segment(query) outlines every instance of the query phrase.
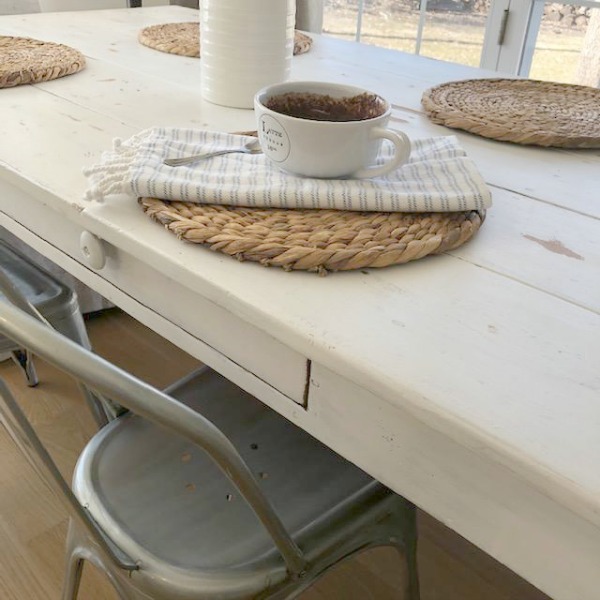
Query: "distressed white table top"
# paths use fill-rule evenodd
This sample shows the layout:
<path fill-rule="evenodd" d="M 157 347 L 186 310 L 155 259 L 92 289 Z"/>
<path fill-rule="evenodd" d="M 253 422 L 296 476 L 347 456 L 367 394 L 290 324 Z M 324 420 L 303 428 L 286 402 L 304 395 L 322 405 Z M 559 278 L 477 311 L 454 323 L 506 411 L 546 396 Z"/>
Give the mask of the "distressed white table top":
<path fill-rule="evenodd" d="M 197 14 L 177 6 L 146 9 L 0 17 L 0 34 L 24 35 L 70 44 L 85 53 L 89 67 L 78 75 L 43 84 L 0 91 L 0 176 L 39 197 L 40 201 L 67 216 L 84 222 L 88 229 L 262 329 L 285 344 L 392 404 L 402 406 L 438 431 L 500 463 L 597 527 L 600 521 L 600 152 L 529 148 L 491 141 L 431 124 L 421 111 L 420 96 L 426 88 L 445 81 L 491 75 L 483 71 L 317 36 L 311 53 L 294 58 L 293 78 L 348 82 L 380 92 L 394 103 L 394 123 L 413 137 L 456 134 L 492 189 L 495 202 L 482 229 L 471 243 L 446 255 L 388 269 L 336 274 L 323 278 L 307 273 L 289 273 L 227 259 L 194 246 L 184 245 L 147 219 L 136 204 L 112 200 L 103 205 L 90 205 L 81 200 L 85 184 L 82 168 L 95 162 L 115 137 L 125 137 L 154 125 L 194 126 L 227 131 L 254 129 L 253 112 L 223 108 L 204 102 L 199 94 L 200 60 L 155 52 L 136 43 L 137 32 L 143 25 L 189 20 Z"/>

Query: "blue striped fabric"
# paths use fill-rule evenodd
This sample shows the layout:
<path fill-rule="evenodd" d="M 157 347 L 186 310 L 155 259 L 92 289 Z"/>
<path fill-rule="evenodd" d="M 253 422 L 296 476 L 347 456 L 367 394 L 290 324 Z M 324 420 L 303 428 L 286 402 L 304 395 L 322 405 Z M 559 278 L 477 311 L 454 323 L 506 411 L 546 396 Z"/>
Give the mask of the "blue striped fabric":
<path fill-rule="evenodd" d="M 124 142 L 116 141 L 114 151 L 103 154 L 101 163 L 85 170 L 91 184 L 86 194 L 87 199 L 101 201 L 108 195 L 118 193 L 136 197 L 146 197 L 203 203 L 254 207 L 321 208 L 364 211 L 437 212 L 482 209 L 491 206 L 491 194 L 477 169 L 453 136 L 413 140 L 410 161 L 386 176 L 372 179 L 309 179 L 287 174 L 270 165 L 263 155 L 231 154 L 202 161 L 187 167 L 172 168 L 162 164 L 165 157 L 178 157 L 231 148 L 238 148 L 251 139 L 231 134 L 188 129 L 156 128 L 143 132 Z M 382 162 L 388 159 L 391 151 L 386 143 L 377 161 Z"/>

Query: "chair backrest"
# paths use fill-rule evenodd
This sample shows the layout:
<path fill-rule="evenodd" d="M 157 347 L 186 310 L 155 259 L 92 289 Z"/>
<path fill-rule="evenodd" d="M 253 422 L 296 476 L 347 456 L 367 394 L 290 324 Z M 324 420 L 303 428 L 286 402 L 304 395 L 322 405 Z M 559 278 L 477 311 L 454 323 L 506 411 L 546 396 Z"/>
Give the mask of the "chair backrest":
<path fill-rule="evenodd" d="M 0 306 L 0 333 L 72 376 L 82 384 L 94 391 L 114 400 L 130 410 L 187 438 L 206 452 L 238 489 L 269 533 L 283 557 L 290 572 L 295 575 L 303 570 L 305 561 L 300 550 L 291 538 L 249 469 L 237 451 L 222 432 L 203 416 L 160 391 L 136 378 L 56 332 L 14 305 L 1 301 Z M 10 434 L 51 487 L 60 494 L 70 510 L 114 563 L 124 568 L 136 568 L 128 560 L 116 552 L 78 502 L 6 386 L 0 387 L 0 415 Z"/>
<path fill-rule="evenodd" d="M 0 240 L 0 293 L 13 304 L 28 314 L 36 318 L 48 326 L 57 328 L 63 334 L 89 349 L 91 346 L 75 295 L 68 287 L 57 280 L 47 271 L 13 248 L 5 240 Z M 82 392 L 97 424 L 100 428 L 120 412 L 119 408 L 82 386 Z M 2 348 L 11 343 L 6 338 L 2 338 Z M 34 298 L 35 305 L 29 299 Z"/>
<path fill-rule="evenodd" d="M 131 7 L 150 6 L 164 5 L 169 4 L 169 0 L 75 0 L 39 0 L 39 3 L 41 12 L 56 12 L 86 10 L 94 10 Z"/>
<path fill-rule="evenodd" d="M 15 284 L 13 280 L 8 275 L 3 268 L 0 268 L 0 290 L 9 301 L 21 310 L 45 324 L 46 326 L 50 327 L 49 323 L 41 313 L 28 300 Z"/>

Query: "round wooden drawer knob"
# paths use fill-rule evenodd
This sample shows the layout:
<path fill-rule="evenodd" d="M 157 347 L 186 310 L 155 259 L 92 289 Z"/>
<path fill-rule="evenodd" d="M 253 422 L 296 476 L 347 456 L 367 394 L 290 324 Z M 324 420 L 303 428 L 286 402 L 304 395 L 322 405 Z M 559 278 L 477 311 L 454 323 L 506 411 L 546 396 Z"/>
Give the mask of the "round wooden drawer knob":
<path fill-rule="evenodd" d="M 93 234 L 87 231 L 82 231 L 80 238 L 80 246 L 86 263 L 93 269 L 100 270 L 105 266 L 106 260 L 106 256 L 103 241 Z"/>

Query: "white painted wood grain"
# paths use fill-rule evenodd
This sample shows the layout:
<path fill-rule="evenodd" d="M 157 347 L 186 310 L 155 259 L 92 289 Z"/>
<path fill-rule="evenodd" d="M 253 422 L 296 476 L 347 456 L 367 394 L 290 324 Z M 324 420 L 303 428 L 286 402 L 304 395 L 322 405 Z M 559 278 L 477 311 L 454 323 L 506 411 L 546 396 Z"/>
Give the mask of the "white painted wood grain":
<path fill-rule="evenodd" d="M 296 402 L 276 389 L 272 385 L 236 363 L 204 342 L 148 308 L 143 304 L 102 277 L 98 274 L 47 242 L 19 223 L 0 212 L 0 225 L 8 229 L 39 252 L 94 289 L 115 304 L 165 338 L 171 341 L 191 355 L 197 358 L 264 402 L 288 415 L 291 420 L 295 420 L 306 411 Z"/>
<path fill-rule="evenodd" d="M 229 130 L 254 128 L 254 120 L 251 111 L 230 111 L 204 102 L 199 94 L 201 60 L 160 53 L 137 43 L 137 35 L 142 25 L 164 22 L 167 14 L 170 21 L 186 21 L 198 17 L 194 11 L 180 7 L 158 7 L 137 13 L 138 9 L 105 12 L 102 19 L 93 18 L 86 12 L 51 15 L 27 15 L 4 18 L 4 26 L 16 33 L 39 36 L 73 45 L 89 56 L 88 70 L 76 76 L 38 86 L 52 94 L 58 94 L 71 102 L 84 103 L 95 110 L 126 120 L 140 129 L 156 125 L 187 125 Z M 600 218 L 600 203 L 595 200 L 600 186 L 600 158 L 596 150 L 571 151 L 521 146 L 488 140 L 466 133 L 432 124 L 421 112 L 420 98 L 424 90 L 433 85 L 451 80 L 492 75 L 477 69 L 314 35 L 314 47 L 309 53 L 293 58 L 293 76 L 297 79 L 320 79 L 358 84 L 383 94 L 397 106 L 394 125 L 414 137 L 456 134 L 489 183 L 540 200 Z M 134 105 L 140 109 L 131 112 L 130 105 Z M 121 67 L 108 74 L 115 64 Z"/>
<path fill-rule="evenodd" d="M 85 284 L 93 273 L 92 287 L 96 287 L 99 278 L 105 280 L 111 290 L 118 290 L 135 299 L 136 303 L 156 312 L 189 337 L 199 340 L 201 348 L 209 347 L 237 364 L 250 374 L 264 381 L 293 401 L 302 404 L 304 400 L 307 366 L 305 358 L 263 331 L 258 330 L 248 321 L 235 317 L 220 306 L 197 295 L 167 274 L 158 277 L 150 265 L 134 259 L 125 252 L 105 242 L 103 246 L 107 263 L 99 270 L 91 268 L 80 247 L 80 237 L 85 228 L 82 223 L 81 212 L 76 210 L 67 217 L 56 212 L 36 210 L 35 200 L 23 191 L 0 180 L 0 196 L 11 201 L 3 209 L 4 216 L 10 218 L 9 225 L 23 223 L 48 245 L 59 247 L 65 255 L 82 263 Z M 218 259 L 223 262 L 231 260 L 219 254 Z"/>
<path fill-rule="evenodd" d="M 0 197 L 1 222 L 182 348 L 191 351 L 306 429 L 409 497 L 561 600 L 592 600 L 598 586 L 590 556 L 598 551 L 600 518 L 600 379 L 599 252 L 598 153 L 524 148 L 459 133 L 459 139 L 493 188 L 495 203 L 475 240 L 450 254 L 392 268 L 319 277 L 243 264 L 179 241 L 142 215 L 138 206 L 113 197 L 103 205 L 81 202 L 85 182 L 80 169 L 94 162 L 113 140 L 154 124 L 199 125 L 230 130 L 251 128 L 252 111 L 230 111 L 204 103 L 197 92 L 198 61 L 159 53 L 140 46 L 134 36 L 144 24 L 189 19 L 189 10 L 165 7 L 101 13 L 2 17 L 2 31 L 55 39 L 81 48 L 89 58 L 88 69 L 79 75 L 44 84 L 0 91 L 0 179 L 29 195 L 21 208 L 6 194 Z M 137 275 L 156 281 L 173 280 L 188 300 L 195 296 L 271 338 L 287 350 L 319 363 L 314 382 L 330 381 L 326 396 L 313 387 L 306 412 L 266 381 L 253 379 L 229 358 L 200 341 L 190 322 L 173 318 L 173 297 L 148 294 L 151 307 L 128 295 L 127 277 L 138 294 L 145 287 Z M 395 122 L 413 136 L 452 133 L 424 119 L 417 101 L 429 84 L 487 73 L 398 53 L 315 37 L 314 50 L 295 61 L 294 76 L 352 81 L 381 91 L 397 105 Z M 112 271 L 117 285 L 77 263 L 64 251 L 74 242 L 43 226 L 46 214 L 50 225 L 58 216 L 89 230 L 128 257 L 126 268 Z M 233 345 L 245 342 L 235 328 L 227 331 Z M 572 556 L 570 569 L 558 572 L 559 563 Z M 518 530 L 526 538 L 510 553 Z M 258 358 L 268 360 L 268 349 L 257 347 Z M 546 567 L 541 560 L 547 550 L 551 559 Z M 217 326 L 206 333 L 218 340 Z"/>
<path fill-rule="evenodd" d="M 467 448 L 423 424 L 421 420 L 397 407 L 382 403 L 380 398 L 317 364 L 313 364 L 310 401 L 312 420 L 302 426 L 389 486 L 399 491 L 455 529 L 557 600 L 597 600 L 600 581 L 597 558 L 600 553 L 600 531 L 597 525 L 577 516 L 558 501 L 543 494 L 525 477 L 518 476 L 509 468 L 489 462 L 483 447 Z"/>
<path fill-rule="evenodd" d="M 597 234 L 599 226 L 598 220 L 542 202 L 527 202 L 521 195 L 492 187 L 494 203 L 479 234 L 470 242 L 451 252 L 452 255 L 497 272 L 600 314 L 600 240 Z"/>

